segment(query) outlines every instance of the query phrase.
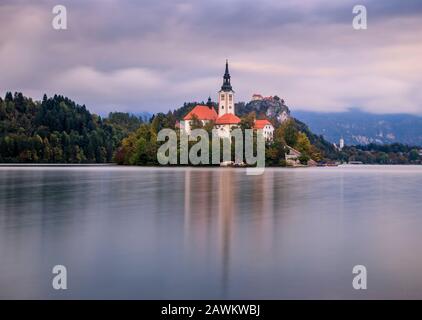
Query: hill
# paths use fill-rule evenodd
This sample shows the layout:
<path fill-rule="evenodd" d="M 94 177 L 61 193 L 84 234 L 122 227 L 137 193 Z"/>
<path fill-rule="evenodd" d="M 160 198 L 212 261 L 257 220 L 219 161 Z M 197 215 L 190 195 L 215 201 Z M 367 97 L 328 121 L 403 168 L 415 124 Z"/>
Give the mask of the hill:
<path fill-rule="evenodd" d="M 247 114 L 251 112 L 255 112 L 258 118 L 266 117 L 275 121 L 280 124 L 289 118 L 290 118 L 290 111 L 289 107 L 285 103 L 285 101 L 277 96 L 271 96 L 252 100 L 247 103 L 241 102 L 236 105 L 236 113 L 241 116 Z"/>
<path fill-rule="evenodd" d="M 49 98 L 45 94 L 42 101 L 34 101 L 30 98 L 24 97 L 22 93 L 13 93 L 7 92 L 3 101 L 0 97 L 0 162 L 14 162 L 23 163 L 28 162 L 51 163 L 102 163 L 111 162 L 116 148 L 122 139 L 142 123 L 138 118 L 120 113 L 113 113 L 105 121 L 100 117 L 89 112 L 84 105 L 79 105 L 65 97 L 57 95 Z"/>
<path fill-rule="evenodd" d="M 160 144 L 157 140 L 157 133 L 163 128 L 175 129 L 178 121 L 198 103 L 187 103 L 172 112 L 154 114 L 147 123 L 137 116 L 126 113 L 112 112 L 104 119 L 97 115 L 90 113 L 84 105 L 80 105 L 65 97 L 58 95 L 49 98 L 45 95 L 42 101 L 35 101 L 20 94 L 7 92 L 4 99 L 0 98 L 0 163 L 99 163 L 116 162 L 122 164 L 157 165 L 156 152 Z M 310 159 L 317 161 L 360 161 L 364 163 L 399 164 L 411 163 L 416 164 L 421 163 L 422 150 L 415 146 L 399 144 L 382 145 L 372 144 L 365 146 L 345 147 L 341 152 L 321 135 L 316 134 L 303 122 L 290 115 L 290 110 L 281 99 L 270 97 L 270 99 L 255 100 L 247 103 L 238 103 L 235 110 L 241 119 L 240 128 L 245 129 L 252 128 L 255 117 L 268 117 L 275 127 L 274 140 L 266 144 L 266 165 L 285 165 L 284 158 L 289 146 L 299 150 L 302 155 L 300 161 L 305 163 Z M 418 132 L 419 127 L 406 130 Z M 331 126 L 322 129 L 332 131 Z M 298 117 L 304 114 L 294 112 Z M 406 122 L 407 117 L 402 118 Z"/>

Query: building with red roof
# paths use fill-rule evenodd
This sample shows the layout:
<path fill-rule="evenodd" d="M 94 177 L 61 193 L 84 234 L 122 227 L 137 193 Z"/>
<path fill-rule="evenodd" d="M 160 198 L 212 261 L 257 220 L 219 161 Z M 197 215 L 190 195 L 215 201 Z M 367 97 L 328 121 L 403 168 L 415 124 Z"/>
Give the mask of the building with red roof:
<path fill-rule="evenodd" d="M 196 105 L 184 118 L 184 120 L 193 120 L 195 116 L 198 120 L 210 120 L 215 121 L 218 117 L 217 113 L 213 107 L 209 107 L 205 105 Z"/>
<path fill-rule="evenodd" d="M 222 116 L 218 117 L 215 123 L 217 125 L 224 125 L 237 124 L 241 122 L 240 118 L 233 114 L 231 114 L 227 113 Z"/>
<path fill-rule="evenodd" d="M 207 124 L 211 121 L 216 121 L 218 117 L 218 115 L 213 106 L 212 105 L 211 100 L 209 97 L 208 104 L 209 105 L 198 105 L 193 108 L 183 119 L 182 123 L 180 127 L 182 128 L 182 126 L 187 133 L 188 134 L 190 134 L 191 130 L 192 122 L 193 122 L 195 118 L 200 121 L 201 121 L 203 125 Z"/>
<path fill-rule="evenodd" d="M 235 115 L 235 107 L 234 92 L 231 85 L 231 77 L 229 71 L 228 61 L 226 61 L 226 66 L 223 78 L 223 84 L 218 94 L 218 114 L 216 111 L 210 97 L 209 97 L 206 105 L 197 105 L 186 115 L 178 126 L 181 130 L 185 130 L 189 135 L 191 132 L 192 122 L 196 119 L 200 121 L 204 125 L 210 122 L 214 122 L 214 128 L 217 129 L 218 136 L 222 138 L 230 138 L 230 134 L 233 129 L 239 126 L 241 119 Z M 273 139 L 274 127 L 269 120 L 265 119 L 260 120 L 255 120 L 254 129 L 257 130 L 262 130 L 264 137 L 268 141 Z M 274 97 L 264 97 L 259 94 L 254 94 L 252 98 L 256 100 L 271 99 Z"/>
<path fill-rule="evenodd" d="M 218 117 L 215 123 L 215 127 L 218 131 L 218 135 L 221 137 L 229 138 L 230 137 L 230 133 L 233 128 L 237 127 L 240 122 L 240 118 L 235 115 L 230 113 L 227 113 L 223 115 L 219 117 Z"/>
<path fill-rule="evenodd" d="M 239 124 L 241 120 L 235 115 L 235 105 L 234 92 L 231 85 L 231 77 L 229 71 L 228 61 L 226 61 L 226 66 L 222 86 L 218 94 L 218 115 L 209 97 L 207 105 L 197 105 L 184 117 L 183 122 L 178 126 L 183 129 L 190 135 L 192 123 L 196 117 L 204 125 L 210 122 L 215 122 L 215 128 L 218 129 L 218 135 L 221 137 L 230 137 L 231 130 Z"/>
<path fill-rule="evenodd" d="M 259 101 L 263 100 L 263 96 L 260 94 L 255 93 L 255 94 L 252 95 L 252 101 Z"/>
<path fill-rule="evenodd" d="M 274 127 L 270 121 L 266 119 L 258 120 L 259 119 L 255 120 L 254 129 L 257 130 L 262 130 L 264 137 L 267 141 L 269 141 L 273 139 L 274 129 Z"/>
<path fill-rule="evenodd" d="M 268 125 L 272 125 L 270 121 L 266 119 L 262 119 L 264 120 L 255 120 L 254 129 L 263 129 Z"/>

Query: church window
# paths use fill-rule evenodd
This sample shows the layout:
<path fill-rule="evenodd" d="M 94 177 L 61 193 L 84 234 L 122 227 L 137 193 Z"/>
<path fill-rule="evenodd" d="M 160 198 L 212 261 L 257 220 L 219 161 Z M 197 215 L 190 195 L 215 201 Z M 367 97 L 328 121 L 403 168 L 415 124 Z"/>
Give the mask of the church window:
<path fill-rule="evenodd" d="M 229 101 L 232 101 L 232 94 L 229 94 Z"/>
<path fill-rule="evenodd" d="M 221 95 L 221 100 L 224 100 L 225 98 L 224 94 Z"/>

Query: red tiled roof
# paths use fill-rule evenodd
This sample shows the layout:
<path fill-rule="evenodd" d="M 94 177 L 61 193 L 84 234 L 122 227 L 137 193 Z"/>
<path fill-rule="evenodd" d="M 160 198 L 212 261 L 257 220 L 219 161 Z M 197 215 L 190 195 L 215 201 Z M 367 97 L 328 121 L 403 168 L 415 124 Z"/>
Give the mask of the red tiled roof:
<path fill-rule="evenodd" d="M 199 119 L 197 120 L 216 120 L 218 116 L 214 108 L 210 108 L 207 106 L 201 105 L 197 105 L 194 109 L 189 112 L 184 118 L 184 120 L 191 120 L 194 115 Z"/>
<path fill-rule="evenodd" d="M 215 123 L 219 125 L 230 124 L 237 124 L 241 121 L 237 116 L 233 114 L 227 113 L 217 119 Z"/>
<path fill-rule="evenodd" d="M 262 129 L 267 125 L 272 125 L 270 121 L 266 119 L 262 120 L 256 120 L 254 125 L 254 129 Z"/>

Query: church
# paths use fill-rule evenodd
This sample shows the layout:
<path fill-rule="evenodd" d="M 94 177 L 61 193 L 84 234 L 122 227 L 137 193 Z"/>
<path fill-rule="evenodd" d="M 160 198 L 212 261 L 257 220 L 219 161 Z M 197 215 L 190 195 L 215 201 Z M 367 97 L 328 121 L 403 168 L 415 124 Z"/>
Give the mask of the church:
<path fill-rule="evenodd" d="M 228 61 L 226 60 L 225 72 L 223 78 L 223 83 L 218 95 L 218 114 L 215 110 L 209 97 L 207 105 L 197 105 L 185 116 L 181 125 L 188 135 L 189 133 L 190 135 L 192 123 L 195 118 L 200 121 L 204 125 L 212 121 L 217 132 L 220 138 L 230 138 L 230 134 L 231 130 L 239 126 L 241 121 L 240 118 L 236 116 L 235 109 L 235 93 L 231 84 L 231 77 L 229 71 Z M 273 136 L 274 128 L 269 120 L 263 119 L 265 120 L 255 120 L 254 130 L 261 129 L 266 140 L 272 140 Z"/>

